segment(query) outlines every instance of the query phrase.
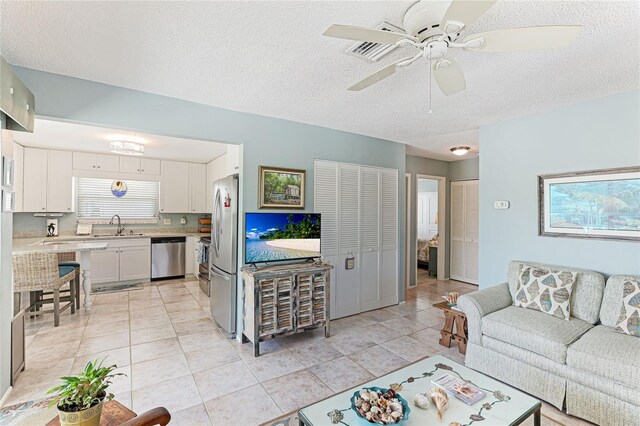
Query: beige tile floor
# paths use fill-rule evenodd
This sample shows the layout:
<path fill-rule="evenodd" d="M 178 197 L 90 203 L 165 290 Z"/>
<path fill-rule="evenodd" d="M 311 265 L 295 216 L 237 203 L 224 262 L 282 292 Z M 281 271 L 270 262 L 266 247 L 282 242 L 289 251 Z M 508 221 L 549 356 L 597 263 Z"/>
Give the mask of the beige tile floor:
<path fill-rule="evenodd" d="M 121 402 L 139 413 L 157 406 L 165 406 L 173 415 L 172 425 L 259 424 L 403 366 L 422 357 L 439 353 L 459 362 L 465 362 L 454 345 L 449 350 L 437 344 L 443 319 L 442 313 L 432 306 L 445 291 L 471 292 L 477 287 L 453 281 L 435 281 L 420 270 L 418 286 L 407 291 L 407 303 L 332 321 L 330 338 L 326 339 L 320 330 L 261 343 L 261 357 L 253 358 L 251 345 L 225 338 L 210 318 L 208 301 L 194 277 L 146 285 L 144 289 L 92 296 L 94 305 L 90 312 L 82 311 L 72 316 L 67 310 L 63 315 L 60 327 L 54 328 L 50 317 L 29 320 L 27 326 L 27 367 L 18 380 L 6 405 L 44 397 L 46 390 L 57 384 L 59 376 L 79 371 L 89 360 L 107 356 L 107 362 L 118 364 L 118 371 L 127 374 L 117 378 L 110 389 Z M 545 407 L 545 413 L 551 413 L 546 424 L 568 424 L 573 419 L 550 407 Z"/>

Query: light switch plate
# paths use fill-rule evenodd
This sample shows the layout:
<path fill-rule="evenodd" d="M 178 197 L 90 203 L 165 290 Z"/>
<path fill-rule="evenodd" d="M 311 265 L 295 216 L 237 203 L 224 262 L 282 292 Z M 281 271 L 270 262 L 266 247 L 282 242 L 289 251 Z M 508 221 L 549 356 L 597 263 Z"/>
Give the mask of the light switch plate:
<path fill-rule="evenodd" d="M 165 225 L 171 225 L 171 219 L 165 219 L 167 218 L 163 219 L 164 226 Z"/>
<path fill-rule="evenodd" d="M 505 200 L 496 200 L 498 201 L 494 201 L 494 209 L 502 210 L 509 209 L 510 205 L 510 202 Z"/>

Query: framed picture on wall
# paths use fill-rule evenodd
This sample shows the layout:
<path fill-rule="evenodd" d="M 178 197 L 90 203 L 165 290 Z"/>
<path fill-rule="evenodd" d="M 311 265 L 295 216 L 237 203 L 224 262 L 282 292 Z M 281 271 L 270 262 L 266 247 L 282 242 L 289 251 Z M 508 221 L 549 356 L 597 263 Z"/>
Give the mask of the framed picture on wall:
<path fill-rule="evenodd" d="M 640 167 L 609 169 L 538 176 L 539 186 L 539 232 L 541 236 L 591 238 L 618 240 L 640 240 Z"/>
<path fill-rule="evenodd" d="M 306 170 L 301 170 L 259 166 L 259 200 L 258 205 L 260 209 L 270 208 L 285 209 L 304 209 L 305 193 L 305 180 Z"/>

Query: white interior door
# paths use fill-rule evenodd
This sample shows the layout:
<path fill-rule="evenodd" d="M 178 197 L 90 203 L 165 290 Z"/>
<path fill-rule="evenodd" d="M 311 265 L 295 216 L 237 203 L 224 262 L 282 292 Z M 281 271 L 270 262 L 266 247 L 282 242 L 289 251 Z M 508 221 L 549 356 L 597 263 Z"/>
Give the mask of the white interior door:
<path fill-rule="evenodd" d="M 451 187 L 451 245 L 450 268 L 450 278 L 457 280 L 477 284 L 478 280 L 479 242 L 479 189 L 478 180 L 470 181 L 452 182 Z"/>
<path fill-rule="evenodd" d="M 360 310 L 365 311 L 379 308 L 380 298 L 380 204 L 380 169 L 368 167 L 361 167 L 361 192 L 360 196 L 361 202 L 361 239 L 362 253 L 361 257 L 362 271 L 360 290 Z"/>
<path fill-rule="evenodd" d="M 339 248 L 338 267 L 336 273 L 339 283 L 337 290 L 337 312 L 340 317 L 360 313 L 360 273 L 362 265 L 360 253 L 360 166 L 340 163 L 339 168 L 339 178 L 338 182 L 339 192 L 338 217 L 339 241 Z M 343 266 L 348 257 L 355 257 L 355 268 L 347 269 Z"/>
<path fill-rule="evenodd" d="M 420 192 L 417 199 L 418 207 L 417 225 L 418 227 L 418 239 L 429 240 L 438 234 L 438 226 L 436 222 L 438 207 L 438 192 Z"/>

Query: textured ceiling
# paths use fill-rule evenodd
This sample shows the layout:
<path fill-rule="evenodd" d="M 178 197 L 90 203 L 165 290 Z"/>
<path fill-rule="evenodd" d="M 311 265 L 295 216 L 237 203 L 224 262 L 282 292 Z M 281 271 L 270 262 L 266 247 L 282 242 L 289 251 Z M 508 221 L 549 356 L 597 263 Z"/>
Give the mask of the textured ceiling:
<path fill-rule="evenodd" d="M 145 148 L 144 157 L 201 163 L 206 163 L 217 157 L 226 153 L 226 145 L 221 143 L 215 143 L 142 133 L 109 129 L 64 122 L 36 119 L 34 133 L 20 132 L 13 132 L 13 139 L 24 146 L 75 151 L 103 153 L 110 153 L 109 141 L 114 140 L 129 140 L 143 144 Z"/>
<path fill-rule="evenodd" d="M 467 144 L 477 149 L 477 128 L 483 124 L 640 87 L 640 3 L 635 1 L 502 1 L 498 2 L 464 34 L 504 28 L 548 24 L 581 24 L 585 27 L 575 44 L 563 49 L 512 53 L 475 53 L 456 49 L 452 54 L 465 72 L 468 89 L 447 99 L 434 86 L 432 115 L 428 115 L 428 65 L 421 61 L 363 92 L 347 92 L 346 87 L 406 54 L 401 48 L 374 64 L 341 53 L 353 43 L 320 36 L 331 22 L 373 27 L 384 20 L 401 27 L 404 11 L 414 2 L 402 1 L 371 2 L 365 1 L 338 2 L 332 1 L 196 2 L 2 2 L 0 49 L 9 63 L 232 109 L 302 122 L 393 140 L 413 146 L 411 152 L 449 160 L 456 159 L 447 151 L 452 145 Z"/>

